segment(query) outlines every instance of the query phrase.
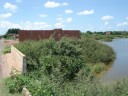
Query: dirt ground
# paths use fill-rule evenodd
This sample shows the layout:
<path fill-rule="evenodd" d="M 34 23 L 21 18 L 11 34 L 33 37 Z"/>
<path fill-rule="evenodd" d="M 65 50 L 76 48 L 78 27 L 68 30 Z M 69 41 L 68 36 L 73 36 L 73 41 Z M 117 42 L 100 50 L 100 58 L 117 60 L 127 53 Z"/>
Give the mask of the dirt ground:
<path fill-rule="evenodd" d="M 3 55 L 2 52 L 2 51 L 5 45 L 6 46 L 10 46 L 15 44 L 19 42 L 15 40 L 8 40 L 0 39 L 0 79 L 2 79 L 8 77 L 11 69 L 10 68 L 10 64 L 9 66 L 7 62 L 10 62 L 14 60 L 11 60 L 11 55 L 7 54 Z"/>
<path fill-rule="evenodd" d="M 13 45 L 19 42 L 18 40 L 4 40 L 3 45 L 4 46 L 9 45 Z"/>

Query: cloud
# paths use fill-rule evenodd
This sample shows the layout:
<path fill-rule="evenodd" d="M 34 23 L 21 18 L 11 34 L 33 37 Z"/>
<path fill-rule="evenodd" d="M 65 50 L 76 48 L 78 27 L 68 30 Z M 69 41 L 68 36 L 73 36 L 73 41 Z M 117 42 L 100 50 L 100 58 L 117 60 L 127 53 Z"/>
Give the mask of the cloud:
<path fill-rule="evenodd" d="M 104 24 L 104 25 L 108 25 L 109 23 L 107 20 Z"/>
<path fill-rule="evenodd" d="M 9 22 L 10 21 L 0 21 L 0 28 L 6 29 L 13 28 L 20 28 L 22 27 L 18 24 Z"/>
<path fill-rule="evenodd" d="M 59 3 L 48 1 L 43 5 L 47 8 L 53 8 L 58 7 L 62 4 Z"/>
<path fill-rule="evenodd" d="M 7 21 L 0 21 L 0 28 L 3 29 L 16 28 L 25 29 L 30 30 L 31 29 L 32 30 L 37 29 L 35 30 L 40 29 L 50 28 L 52 26 L 50 25 L 45 22 L 33 22 L 27 21 L 23 21 L 19 23 L 14 23 Z"/>
<path fill-rule="evenodd" d="M 128 20 L 128 17 L 125 18 Z"/>
<path fill-rule="evenodd" d="M 4 19 L 8 18 L 12 16 L 12 13 L 3 13 L 5 14 L 0 14 L 0 19 Z"/>
<path fill-rule="evenodd" d="M 53 8 L 61 6 L 65 6 L 69 5 L 67 2 L 61 3 L 56 2 L 52 1 L 48 1 L 44 4 L 45 8 Z"/>
<path fill-rule="evenodd" d="M 71 10 L 65 10 L 66 15 L 67 14 L 70 14 L 74 12 Z"/>
<path fill-rule="evenodd" d="M 128 22 L 120 22 L 122 23 L 118 23 L 117 26 L 120 27 L 124 26 L 128 26 Z"/>
<path fill-rule="evenodd" d="M 43 29 L 51 27 L 51 25 L 50 25 L 45 22 L 36 22 L 24 21 L 26 22 L 21 22 L 21 25 L 23 29 Z"/>
<path fill-rule="evenodd" d="M 105 21 L 108 21 L 114 19 L 114 17 L 109 15 L 105 15 L 107 16 L 103 16 L 101 19 Z"/>
<path fill-rule="evenodd" d="M 66 3 L 62 3 L 63 7 L 64 6 L 70 5 L 69 4 L 65 2 Z"/>
<path fill-rule="evenodd" d="M 43 18 L 49 16 L 46 14 L 41 14 L 38 16 Z"/>
<path fill-rule="evenodd" d="M 63 22 L 63 18 L 62 17 L 59 17 L 55 19 L 59 21 L 62 22 Z"/>
<path fill-rule="evenodd" d="M 55 29 L 56 28 L 60 28 L 64 27 L 64 24 L 62 22 L 58 22 L 54 24 Z"/>
<path fill-rule="evenodd" d="M 85 15 L 94 14 L 94 10 L 85 10 L 83 11 L 76 14 L 78 15 Z"/>
<path fill-rule="evenodd" d="M 13 12 L 17 12 L 16 11 L 18 7 L 17 6 L 7 2 L 4 4 L 4 8 L 9 10 Z"/>
<path fill-rule="evenodd" d="M 72 22 L 72 18 L 70 17 L 68 18 L 67 19 L 67 23 L 68 23 Z"/>
<path fill-rule="evenodd" d="M 16 2 L 21 3 L 22 3 L 22 0 L 16 0 Z"/>

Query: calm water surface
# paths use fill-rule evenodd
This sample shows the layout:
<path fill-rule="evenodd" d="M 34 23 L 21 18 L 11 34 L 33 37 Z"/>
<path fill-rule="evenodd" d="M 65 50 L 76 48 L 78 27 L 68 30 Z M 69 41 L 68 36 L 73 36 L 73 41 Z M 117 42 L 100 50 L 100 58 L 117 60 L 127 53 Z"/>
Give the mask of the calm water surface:
<path fill-rule="evenodd" d="M 128 39 L 115 39 L 111 42 L 104 42 L 109 45 L 113 48 L 116 53 L 116 58 L 112 65 L 111 66 L 108 70 L 103 76 L 103 81 L 111 81 L 115 80 L 114 81 L 123 77 L 123 78 L 128 77 Z"/>

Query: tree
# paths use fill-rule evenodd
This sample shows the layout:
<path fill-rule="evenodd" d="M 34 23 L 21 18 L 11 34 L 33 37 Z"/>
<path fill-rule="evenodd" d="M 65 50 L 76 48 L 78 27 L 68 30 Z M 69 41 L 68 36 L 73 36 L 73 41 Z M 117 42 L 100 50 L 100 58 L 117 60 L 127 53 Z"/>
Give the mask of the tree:
<path fill-rule="evenodd" d="M 18 31 L 21 29 L 17 28 L 11 28 L 9 29 L 8 29 L 7 33 L 4 35 L 14 34 L 18 34 Z"/>

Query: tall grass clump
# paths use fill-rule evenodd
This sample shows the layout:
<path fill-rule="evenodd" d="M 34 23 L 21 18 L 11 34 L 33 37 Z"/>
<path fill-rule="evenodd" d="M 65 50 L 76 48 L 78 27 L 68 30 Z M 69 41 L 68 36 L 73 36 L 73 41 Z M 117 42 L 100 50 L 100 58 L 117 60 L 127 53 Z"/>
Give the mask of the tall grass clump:
<path fill-rule="evenodd" d="M 114 60 L 115 56 L 114 50 L 109 46 L 105 44 L 101 43 L 100 42 L 90 38 L 82 38 L 82 45 L 84 58 L 86 62 L 93 63 L 107 63 L 105 64 L 109 63 Z"/>
<path fill-rule="evenodd" d="M 92 70 L 93 73 L 99 73 L 103 71 L 104 69 L 105 71 L 105 64 L 101 63 L 97 63 L 99 64 L 95 64 L 91 67 L 93 67 Z"/>
<path fill-rule="evenodd" d="M 5 46 L 2 51 L 3 54 L 10 53 L 11 51 L 11 46 Z"/>

